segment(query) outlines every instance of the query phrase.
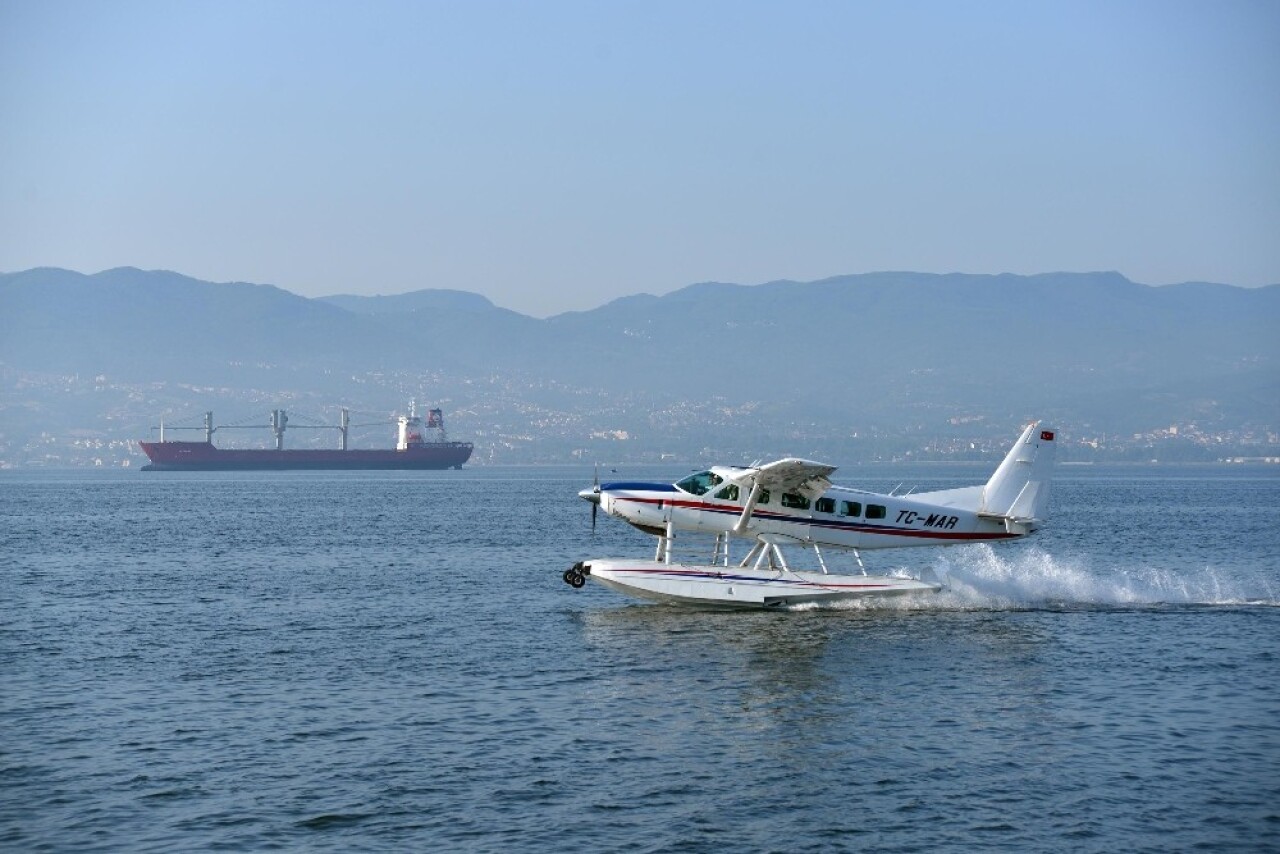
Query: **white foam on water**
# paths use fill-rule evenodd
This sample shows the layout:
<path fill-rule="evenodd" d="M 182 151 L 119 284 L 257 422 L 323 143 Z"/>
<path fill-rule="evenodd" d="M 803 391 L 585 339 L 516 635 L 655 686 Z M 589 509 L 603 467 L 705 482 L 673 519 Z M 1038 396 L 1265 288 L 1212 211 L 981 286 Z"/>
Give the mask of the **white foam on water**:
<path fill-rule="evenodd" d="M 1207 567 L 1199 569 L 1172 569 L 1140 565 L 1095 567 L 1082 558 L 1061 558 L 1042 550 L 1028 549 L 1009 554 L 983 544 L 955 550 L 934 558 L 930 567 L 945 586 L 938 594 L 844 602 L 835 607 L 859 609 L 948 610 L 1005 610 L 1041 607 L 1195 605 L 1245 605 L 1280 606 L 1280 590 L 1275 582 L 1253 574 L 1234 574 Z M 892 574 L 909 574 L 904 570 Z"/>

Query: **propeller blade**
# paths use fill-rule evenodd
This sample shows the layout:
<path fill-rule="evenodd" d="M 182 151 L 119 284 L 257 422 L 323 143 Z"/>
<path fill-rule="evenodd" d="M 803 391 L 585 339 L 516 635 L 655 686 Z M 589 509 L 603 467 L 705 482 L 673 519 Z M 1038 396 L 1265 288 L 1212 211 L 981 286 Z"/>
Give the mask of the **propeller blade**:
<path fill-rule="evenodd" d="M 592 533 L 594 534 L 596 527 L 599 505 L 600 484 L 599 475 L 599 465 L 597 461 L 594 467 L 593 484 L 593 491 L 598 499 L 592 503 Z"/>
<path fill-rule="evenodd" d="M 595 532 L 599 506 L 602 498 L 601 487 L 599 480 L 598 463 L 597 462 L 593 479 L 593 485 L 591 489 L 584 489 L 579 492 L 577 496 L 592 503 L 592 531 Z"/>

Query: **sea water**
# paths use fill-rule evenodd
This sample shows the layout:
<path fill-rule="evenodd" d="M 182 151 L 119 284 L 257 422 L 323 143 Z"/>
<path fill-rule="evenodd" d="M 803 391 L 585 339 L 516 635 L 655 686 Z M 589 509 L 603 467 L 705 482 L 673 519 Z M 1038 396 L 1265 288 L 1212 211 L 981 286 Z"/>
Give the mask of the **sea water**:
<path fill-rule="evenodd" d="M 585 468 L 477 468 L 439 473 L 274 473 L 0 472 L 0 846 L 7 850 L 842 851 L 1277 850 L 1280 834 L 1280 467 L 1059 467 L 1048 528 L 1021 543 L 865 553 L 870 571 L 916 573 L 928 566 L 948 582 L 937 596 L 775 612 L 728 612 L 636 602 L 593 584 L 574 591 L 560 574 L 581 558 L 648 556 L 655 541 L 612 518 L 591 529 L 590 506 L 575 496 L 593 477 Z M 982 466 L 845 467 L 836 479 L 874 490 L 947 488 L 985 480 Z M 608 476 L 676 478 L 685 471 L 629 469 Z"/>

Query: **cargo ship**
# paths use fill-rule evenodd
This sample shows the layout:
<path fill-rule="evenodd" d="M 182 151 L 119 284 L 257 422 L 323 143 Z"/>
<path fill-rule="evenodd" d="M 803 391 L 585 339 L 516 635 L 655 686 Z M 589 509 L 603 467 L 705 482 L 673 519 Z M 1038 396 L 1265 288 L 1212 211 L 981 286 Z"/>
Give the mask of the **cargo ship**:
<path fill-rule="evenodd" d="M 290 418 L 284 410 L 273 410 L 270 425 L 275 434 L 275 449 L 223 449 L 213 445 L 213 434 L 220 429 L 241 429 L 242 425 L 214 426 L 213 412 L 206 412 L 203 428 L 168 428 L 173 429 L 202 429 L 205 433 L 204 441 L 185 441 L 165 440 L 165 424 L 160 425 L 159 442 L 140 441 L 139 445 L 151 462 L 142 471 L 310 470 L 427 470 L 460 469 L 472 455 L 473 445 L 468 442 L 448 441 L 441 409 L 429 409 L 425 423 L 416 413 L 416 405 L 411 402 L 408 415 L 398 416 L 398 440 L 395 449 L 348 449 L 349 411 L 342 409 L 340 425 L 328 428 L 340 431 L 339 449 L 284 449 L 284 434 Z M 435 432 L 430 440 L 424 438 L 424 428 Z"/>

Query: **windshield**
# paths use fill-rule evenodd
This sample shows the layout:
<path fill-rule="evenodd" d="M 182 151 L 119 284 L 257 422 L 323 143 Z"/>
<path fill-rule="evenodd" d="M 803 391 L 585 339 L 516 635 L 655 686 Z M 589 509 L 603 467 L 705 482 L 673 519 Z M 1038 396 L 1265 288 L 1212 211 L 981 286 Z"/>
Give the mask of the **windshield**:
<path fill-rule="evenodd" d="M 723 479 L 719 476 L 709 471 L 703 471 L 686 477 L 675 484 L 677 488 L 694 495 L 702 495 L 721 483 Z"/>

